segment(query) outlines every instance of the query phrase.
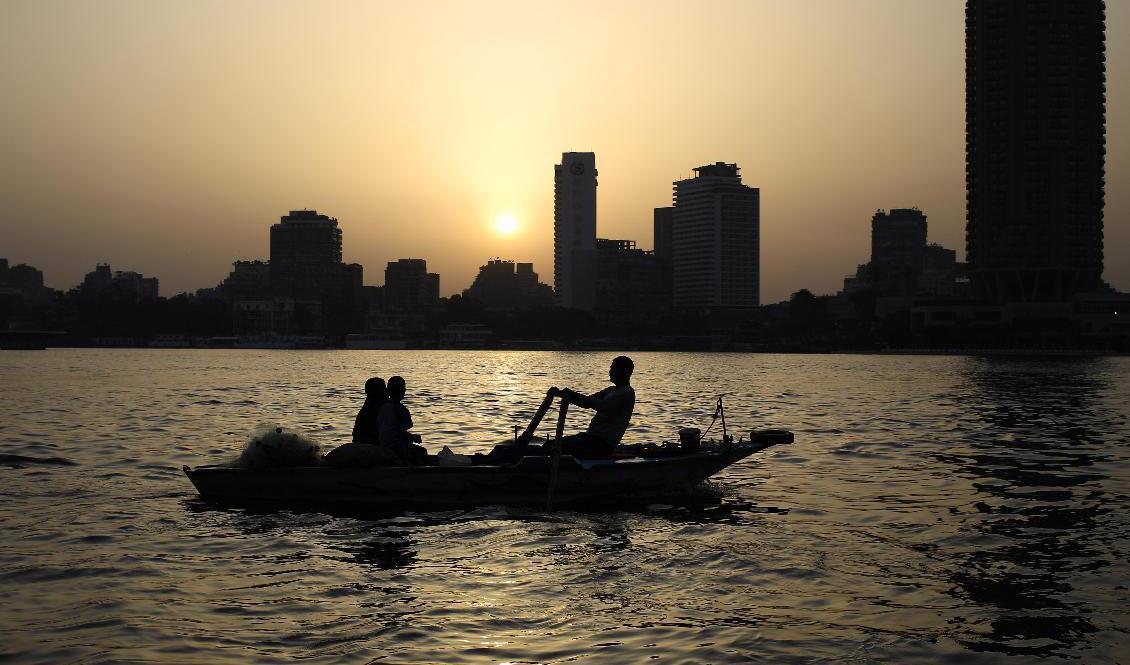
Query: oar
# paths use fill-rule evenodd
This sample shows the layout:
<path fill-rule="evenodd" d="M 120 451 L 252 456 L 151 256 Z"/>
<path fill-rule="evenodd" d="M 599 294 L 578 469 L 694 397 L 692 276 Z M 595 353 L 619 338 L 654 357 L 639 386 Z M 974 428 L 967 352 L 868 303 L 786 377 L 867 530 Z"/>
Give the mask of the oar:
<path fill-rule="evenodd" d="M 556 430 L 556 441 L 552 459 L 547 495 L 546 506 L 547 512 L 552 510 L 552 503 L 557 479 L 559 462 L 561 454 L 561 444 L 568 406 L 569 402 L 563 397 L 560 404 L 559 411 L 559 417 Z"/>
<path fill-rule="evenodd" d="M 535 414 L 531 422 L 521 436 L 517 440 L 518 444 L 523 446 L 529 443 L 532 439 L 541 421 L 550 408 L 554 395 L 553 389 L 550 389 L 539 408 Z"/>

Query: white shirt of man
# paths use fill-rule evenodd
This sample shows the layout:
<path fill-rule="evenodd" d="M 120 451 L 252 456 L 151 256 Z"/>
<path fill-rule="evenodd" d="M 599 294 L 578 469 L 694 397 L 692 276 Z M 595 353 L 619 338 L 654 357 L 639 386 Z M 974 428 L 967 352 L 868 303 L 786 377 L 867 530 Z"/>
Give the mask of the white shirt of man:
<path fill-rule="evenodd" d="M 395 446 L 402 443 L 411 441 L 406 432 L 412 428 L 413 423 L 407 408 L 398 402 L 388 401 L 381 406 L 378 416 L 378 428 L 380 445 Z"/>
<path fill-rule="evenodd" d="M 614 447 L 619 444 L 628 426 L 634 409 L 635 395 L 634 389 L 629 385 L 610 386 L 590 396 L 577 395 L 573 401 L 579 405 L 596 411 L 588 427 L 588 433 L 598 437 L 607 444 Z"/>

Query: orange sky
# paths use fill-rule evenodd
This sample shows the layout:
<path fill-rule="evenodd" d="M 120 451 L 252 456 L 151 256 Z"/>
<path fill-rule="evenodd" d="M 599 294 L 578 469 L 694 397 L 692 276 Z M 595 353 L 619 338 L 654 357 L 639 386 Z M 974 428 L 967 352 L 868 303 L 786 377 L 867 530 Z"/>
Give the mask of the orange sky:
<path fill-rule="evenodd" d="M 62 2 L 5 0 L 0 12 L 0 256 L 44 269 L 49 286 L 70 288 L 99 261 L 160 277 L 162 295 L 217 284 L 237 258 L 268 258 L 268 227 L 290 208 L 311 207 L 341 220 L 346 260 L 364 263 L 366 284 L 381 284 L 385 262 L 400 257 L 425 257 L 447 295 L 467 287 L 481 263 L 494 256 L 534 262 L 544 281 L 552 282 L 552 167 L 564 150 L 595 150 L 599 172 L 598 235 L 652 245 L 651 209 L 669 203 L 671 183 L 704 162 L 738 162 L 746 183 L 762 189 L 762 301 L 773 302 L 802 287 L 830 293 L 869 253 L 869 219 L 876 208 L 919 206 L 929 215 L 930 238 L 964 254 L 963 2 L 935 0 L 620 3 L 460 2 Z M 1124 119 L 1130 92 L 1130 2 L 1108 2 L 1108 125 L 1106 279 L 1130 290 L 1130 190 L 1130 125 Z M 517 234 L 502 236 L 492 221 L 506 211 L 520 220 Z"/>

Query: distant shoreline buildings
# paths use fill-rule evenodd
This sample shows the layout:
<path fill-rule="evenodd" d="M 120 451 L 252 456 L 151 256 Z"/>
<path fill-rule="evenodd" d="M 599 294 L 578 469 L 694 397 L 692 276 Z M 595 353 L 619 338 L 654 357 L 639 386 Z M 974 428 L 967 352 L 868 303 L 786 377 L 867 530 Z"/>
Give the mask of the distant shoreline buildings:
<path fill-rule="evenodd" d="M 801 288 L 786 302 L 762 306 L 760 189 L 743 183 L 739 165 L 720 161 L 693 168 L 694 177 L 673 181 L 671 205 L 653 208 L 653 251 L 641 249 L 634 240 L 598 238 L 596 153 L 564 152 L 554 168 L 553 288 L 541 283 L 532 263 L 489 259 L 462 294 L 441 299 L 438 277 L 421 257 L 388 262 L 383 286 L 363 286 L 363 266 L 342 261 L 343 231 L 337 219 L 313 210 L 292 210 L 271 227 L 269 260 L 237 261 L 218 287 L 160 299 L 157 279 L 100 264 L 67 294 L 45 288 L 40 270 L 0 259 L 0 330 L 48 323 L 92 344 L 159 338 L 166 345 L 178 345 L 178 337 L 205 336 L 226 341 L 302 337 L 307 345 L 349 345 L 349 339 L 381 349 L 417 344 L 552 346 L 563 344 L 636 348 L 810 350 L 926 347 L 1028 348 L 1130 346 L 1130 295 L 1118 293 L 1102 281 L 1105 154 L 1105 4 L 1100 0 L 966 0 L 966 262 L 958 263 L 955 250 L 928 242 L 927 213 L 915 207 L 880 209 L 872 215 L 870 255 L 832 296 L 818 296 Z"/>
<path fill-rule="evenodd" d="M 95 270 L 86 274 L 82 282 L 76 289 L 79 296 L 89 301 L 94 301 L 109 298 L 114 300 L 135 302 L 159 297 L 159 280 L 155 277 L 147 277 L 134 271 L 112 271 L 110 264 L 97 264 Z"/>
<path fill-rule="evenodd" d="M 508 260 L 492 259 L 482 266 L 471 285 L 461 293 L 463 298 L 474 300 L 489 308 L 504 309 L 552 306 L 554 299 L 553 288 L 540 282 L 532 263 L 517 263 Z"/>
<path fill-rule="evenodd" d="M 607 332 L 624 332 L 647 322 L 650 328 L 679 311 L 710 317 L 724 313 L 744 315 L 760 306 L 760 190 L 742 183 L 738 165 L 719 162 L 694 168 L 695 177 L 673 182 L 672 206 L 655 209 L 653 215 L 654 251 L 640 250 L 634 240 L 597 238 L 595 152 L 568 152 L 555 167 L 554 259 L 557 302 L 563 307 L 591 312 Z"/>

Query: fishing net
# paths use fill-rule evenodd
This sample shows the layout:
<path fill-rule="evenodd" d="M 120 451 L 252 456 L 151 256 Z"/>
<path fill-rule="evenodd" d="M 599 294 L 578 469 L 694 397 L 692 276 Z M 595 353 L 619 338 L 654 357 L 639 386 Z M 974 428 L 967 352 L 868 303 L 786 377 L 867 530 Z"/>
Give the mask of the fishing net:
<path fill-rule="evenodd" d="M 320 464 L 320 446 L 308 436 L 273 424 L 265 424 L 259 426 L 251 435 L 239 459 L 239 466 L 248 469 L 259 469 L 304 466 L 314 466 Z"/>

